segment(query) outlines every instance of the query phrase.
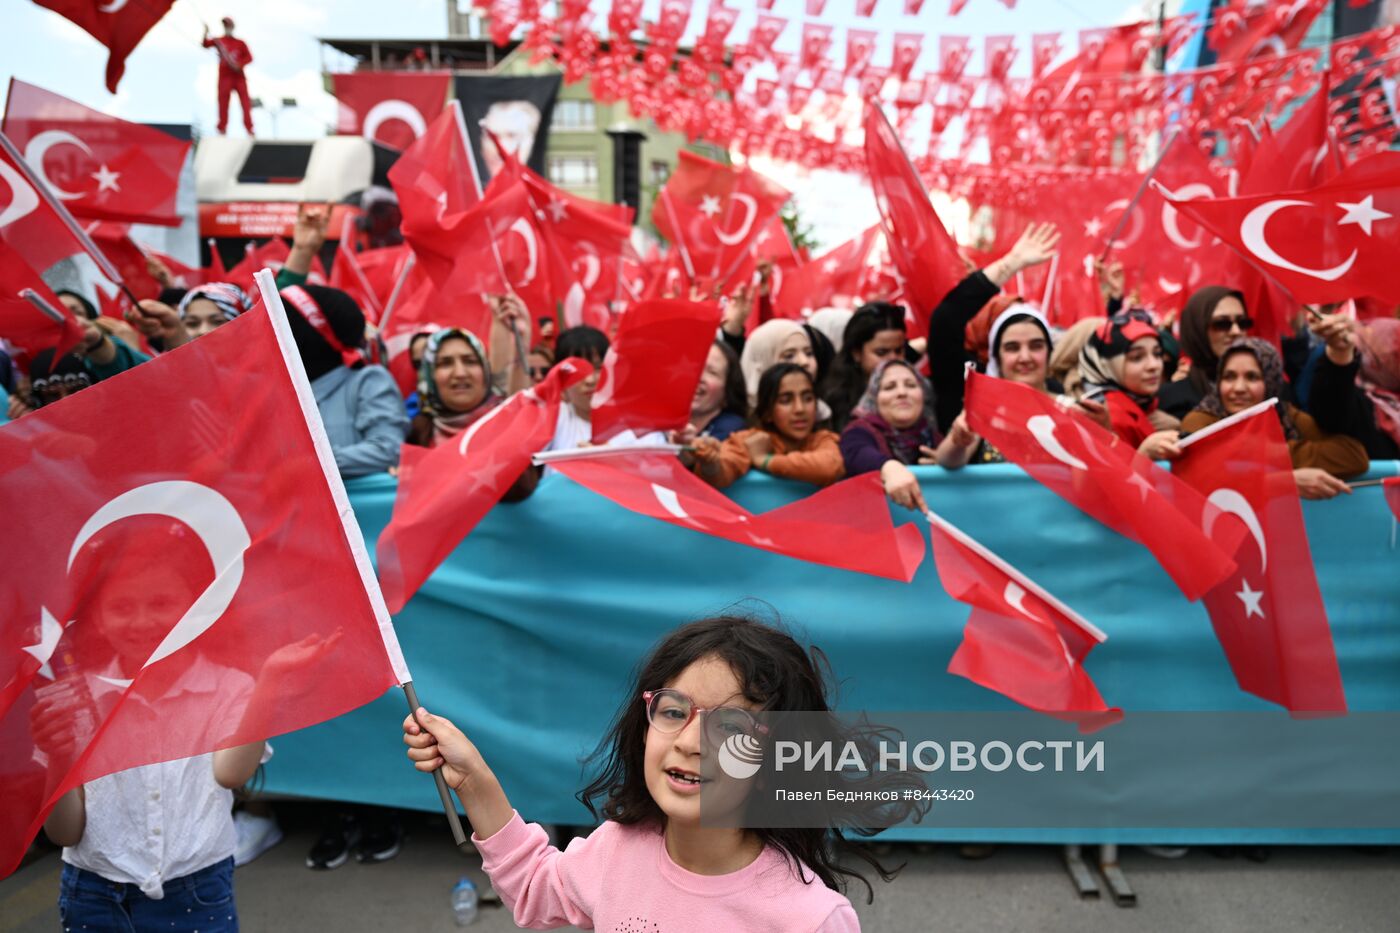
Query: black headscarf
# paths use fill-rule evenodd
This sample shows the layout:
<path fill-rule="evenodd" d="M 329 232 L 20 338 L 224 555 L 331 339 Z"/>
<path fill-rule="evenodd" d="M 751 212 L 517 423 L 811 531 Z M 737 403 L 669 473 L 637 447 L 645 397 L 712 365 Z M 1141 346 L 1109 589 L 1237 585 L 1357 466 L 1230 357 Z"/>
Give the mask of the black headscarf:
<path fill-rule="evenodd" d="M 364 343 L 365 317 L 353 298 L 341 290 L 326 286 L 298 285 L 313 301 L 327 320 L 333 333 L 344 346 L 357 349 Z M 309 380 L 314 380 L 346 363 L 342 353 L 328 342 L 297 310 L 293 303 L 284 296 L 288 321 Z"/>

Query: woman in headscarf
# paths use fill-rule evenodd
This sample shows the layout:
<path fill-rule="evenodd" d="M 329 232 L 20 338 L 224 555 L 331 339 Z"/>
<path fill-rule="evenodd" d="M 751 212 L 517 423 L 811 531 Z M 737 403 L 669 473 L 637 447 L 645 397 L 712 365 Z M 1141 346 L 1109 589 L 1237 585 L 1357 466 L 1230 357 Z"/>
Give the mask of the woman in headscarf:
<path fill-rule="evenodd" d="M 1311 499 L 1326 499 L 1351 490 L 1342 479 L 1360 475 L 1369 468 L 1369 460 L 1361 443 L 1353 438 L 1325 433 L 1313 418 L 1283 399 L 1284 378 L 1282 360 L 1274 346 L 1262 338 L 1238 338 L 1222 351 L 1213 392 L 1182 420 L 1182 432 L 1191 433 L 1269 399 L 1279 399 L 1275 408 L 1287 440 L 1296 482 L 1301 496 Z"/>
<path fill-rule="evenodd" d="M 472 332 L 459 328 L 449 328 L 434 332 L 427 339 L 418 368 L 417 389 L 422 409 L 411 421 L 406 443 L 430 448 L 457 435 L 496 407 L 503 400 L 493 389 L 488 355 L 482 342 Z"/>
<path fill-rule="evenodd" d="M 930 376 L 935 396 L 934 404 L 940 429 L 949 432 L 962 409 L 964 373 L 964 365 L 977 359 L 965 349 L 966 327 L 991 302 L 1013 300 L 1000 295 L 1002 287 L 1020 272 L 1052 259 L 1060 237 L 1053 224 L 1032 224 L 1024 231 L 1011 250 L 982 270 L 973 271 L 954 287 L 933 310 L 929 321 L 928 350 Z"/>
<path fill-rule="evenodd" d="M 184 326 L 192 339 L 210 332 L 251 309 L 253 302 L 241 287 L 232 283 L 219 282 L 204 284 L 188 291 L 180 301 L 177 311 Z"/>
<path fill-rule="evenodd" d="M 833 427 L 838 430 L 843 429 L 852 416 L 852 412 L 864 393 L 871 374 L 880 363 L 890 359 L 903 358 L 907 339 L 905 309 L 899 305 L 877 301 L 863 305 L 851 316 L 842 333 L 842 344 L 832 363 L 830 374 L 821 388 L 824 403 L 830 412 Z"/>
<path fill-rule="evenodd" d="M 1079 366 L 1080 355 L 1090 336 L 1107 321 L 1106 317 L 1098 316 L 1080 319 L 1064 331 L 1054 345 L 1048 368 L 1048 380 L 1060 383 L 1067 395 L 1077 398 L 1081 395 L 1083 378 Z"/>
<path fill-rule="evenodd" d="M 780 318 L 767 321 L 755 328 L 746 340 L 740 360 L 750 409 L 756 406 L 760 379 L 767 370 L 780 363 L 793 363 L 806 369 L 815 385 L 819 377 L 818 362 L 808 333 L 799 322 Z M 831 417 L 830 409 L 818 399 L 818 421 L 823 422 Z"/>
<path fill-rule="evenodd" d="M 908 466 L 937 464 L 950 448 L 948 439 L 943 438 L 938 430 L 932 406 L 932 390 L 927 381 L 905 360 L 897 359 L 882 362 L 871 375 L 866 391 L 852 413 L 852 418 L 840 438 L 840 447 L 847 476 L 879 471 L 886 493 L 896 504 L 922 512 L 927 510 L 918 481 Z"/>
<path fill-rule="evenodd" d="M 807 323 L 812 328 L 822 333 L 831 343 L 835 352 L 839 354 L 843 348 L 846 329 L 854 314 L 852 310 L 833 307 L 825 307 L 812 314 Z"/>
<path fill-rule="evenodd" d="M 1081 352 L 1080 363 L 1085 397 L 1102 403 L 1107 410 L 1110 430 L 1152 459 L 1172 459 L 1180 453 L 1177 446 L 1179 421 L 1157 410 L 1156 394 L 1161 385 L 1164 371 L 1164 356 L 1159 333 L 1146 311 L 1132 309 L 1114 314 L 1090 336 Z"/>
<path fill-rule="evenodd" d="M 281 290 L 291 331 L 317 403 L 338 468 L 344 478 L 383 472 L 397 464 L 408 421 L 403 402 L 392 376 L 380 365 L 367 365 L 360 350 L 365 338 L 365 316 L 347 293 L 327 286 L 299 285 Z"/>
<path fill-rule="evenodd" d="M 1183 308 L 1180 321 L 1180 346 L 1183 356 L 1190 361 L 1186 375 L 1164 385 L 1159 395 L 1160 408 L 1174 417 L 1181 418 L 1212 394 L 1221 352 L 1234 340 L 1248 334 L 1254 324 L 1245 307 L 1243 292 L 1223 286 L 1213 285 L 1201 288 L 1191 295 Z"/>
<path fill-rule="evenodd" d="M 1362 442 L 1371 460 L 1400 459 L 1400 319 L 1376 319 L 1357 325 L 1343 314 L 1315 315 L 1310 329 L 1326 343 L 1324 355 L 1319 359 L 1309 392 L 1308 409 L 1324 431 L 1345 434 Z"/>

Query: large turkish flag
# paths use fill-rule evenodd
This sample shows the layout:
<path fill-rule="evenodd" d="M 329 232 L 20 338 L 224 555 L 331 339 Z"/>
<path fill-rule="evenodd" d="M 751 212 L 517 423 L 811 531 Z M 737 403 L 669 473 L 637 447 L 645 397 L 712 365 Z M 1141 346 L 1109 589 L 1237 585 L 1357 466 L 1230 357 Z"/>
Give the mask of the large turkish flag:
<path fill-rule="evenodd" d="M 339 102 L 336 132 L 340 134 L 362 136 L 402 152 L 427 132 L 428 125 L 438 117 L 446 103 L 451 77 L 450 73 L 379 72 L 364 71 L 332 75 L 332 92 Z"/>
<path fill-rule="evenodd" d="M 285 319 L 260 307 L 192 343 L 26 416 L 0 431 L 0 509 L 24 544 L 7 549 L 0 584 L 5 619 L 0 635 L 0 877 L 12 871 L 55 802 L 69 789 L 118 770 L 209 753 L 313 725 L 371 701 L 408 675 Z M 263 304 L 284 315 L 267 273 Z"/>

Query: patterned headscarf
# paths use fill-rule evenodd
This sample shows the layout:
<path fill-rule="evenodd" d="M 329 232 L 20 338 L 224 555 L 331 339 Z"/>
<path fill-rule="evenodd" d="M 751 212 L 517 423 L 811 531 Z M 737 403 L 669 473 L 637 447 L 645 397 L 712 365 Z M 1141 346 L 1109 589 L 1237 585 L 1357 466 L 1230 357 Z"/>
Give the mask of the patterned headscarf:
<path fill-rule="evenodd" d="M 1160 336 L 1148 313 L 1138 308 L 1116 313 L 1091 334 L 1081 351 L 1080 362 L 1084 394 L 1099 395 L 1109 391 L 1121 392 L 1130 398 L 1145 412 L 1151 412 L 1156 406 L 1156 395 L 1146 396 L 1129 391 L 1122 383 L 1125 356 L 1135 341 L 1149 336 L 1160 341 Z"/>
<path fill-rule="evenodd" d="M 455 435 L 494 408 L 502 399 L 493 390 L 489 358 L 482 341 L 470 331 L 458 327 L 435 331 L 428 339 L 419 367 L 417 386 L 423 413 L 432 418 L 435 436 L 440 440 Z M 453 338 L 464 340 L 480 360 L 486 392 L 481 403 L 468 412 L 457 412 L 445 404 L 438 390 L 434 375 L 436 358 L 443 342 Z"/>
<path fill-rule="evenodd" d="M 1289 440 L 1298 440 L 1300 435 L 1289 411 L 1290 407 L 1283 401 L 1284 371 L 1281 357 L 1278 350 L 1265 339 L 1253 337 L 1241 337 L 1231 342 L 1220 356 L 1212 392 L 1195 409 L 1222 419 L 1228 414 L 1221 398 L 1221 382 L 1227 361 L 1234 355 L 1242 352 L 1252 354 L 1260 367 L 1265 388 L 1264 400 L 1273 398 L 1281 400 L 1275 407 L 1285 434 Z"/>
<path fill-rule="evenodd" d="M 1356 335 L 1360 359 L 1360 369 L 1357 382 L 1373 403 L 1377 427 L 1400 444 L 1400 320 L 1379 318 L 1363 324 Z"/>
<path fill-rule="evenodd" d="M 904 360 L 888 359 L 880 363 L 872 373 L 865 392 L 852 413 L 852 420 L 846 429 L 863 429 L 874 436 L 888 455 L 906 464 L 917 464 L 921 446 L 936 447 L 940 439 L 933 407 L 934 396 L 932 388 L 928 381 Z M 901 429 L 894 428 L 878 411 L 878 398 L 881 382 L 890 367 L 902 367 L 913 373 L 923 395 L 923 413 L 913 426 Z"/>
<path fill-rule="evenodd" d="M 201 285 L 187 292 L 181 300 L 177 309 L 179 316 L 183 319 L 189 306 L 193 301 L 201 299 L 207 300 L 216 305 L 227 321 L 231 321 L 253 307 L 253 301 L 242 288 L 235 284 L 223 282 L 217 282 Z"/>

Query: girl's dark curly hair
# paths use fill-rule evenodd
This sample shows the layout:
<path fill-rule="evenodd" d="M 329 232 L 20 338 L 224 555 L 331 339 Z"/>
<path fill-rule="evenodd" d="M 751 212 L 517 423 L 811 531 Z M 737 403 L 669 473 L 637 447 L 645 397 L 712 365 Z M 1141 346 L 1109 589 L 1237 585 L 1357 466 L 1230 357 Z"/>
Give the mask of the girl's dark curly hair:
<path fill-rule="evenodd" d="M 719 658 L 731 667 L 747 700 L 766 711 L 804 712 L 803 723 L 822 722 L 816 731 L 837 742 L 856 740 L 867 760 L 875 760 L 872 741 L 884 734 L 875 730 L 856 736 L 837 725 L 834 716 L 811 715 L 829 712 L 830 663 L 818 647 L 806 650 L 788 633 L 775 626 L 739 616 L 725 615 L 688 623 L 663 638 L 637 670 L 635 689 L 625 697 L 607 735 L 584 763 L 596 776 L 577 796 L 593 815 L 627 825 L 665 826 L 666 816 L 647 790 L 644 764 L 645 746 L 650 727 L 641 698 L 642 691 L 661 689 L 675 682 L 690 665 L 707 658 Z M 848 856 L 865 861 L 885 881 L 891 881 L 903 866 L 887 870 L 865 846 L 845 838 L 842 829 L 867 837 L 879 831 L 856 824 L 860 818 L 877 818 L 885 826 L 912 814 L 921 816 L 927 805 L 894 802 L 881 808 L 817 805 L 816 819 L 804 828 L 749 829 L 767 846 L 775 847 L 802 878 L 801 866 L 806 866 L 826 887 L 844 892 L 849 881 L 858 880 L 867 888 L 867 903 L 873 902 L 873 889 L 863 874 L 841 863 Z M 924 787 L 919 777 L 896 774 L 863 778 L 862 790 Z"/>

